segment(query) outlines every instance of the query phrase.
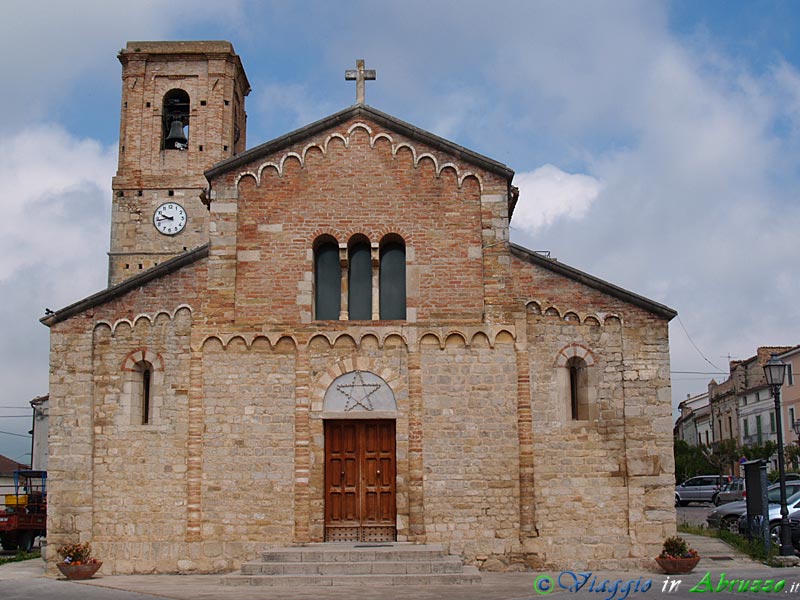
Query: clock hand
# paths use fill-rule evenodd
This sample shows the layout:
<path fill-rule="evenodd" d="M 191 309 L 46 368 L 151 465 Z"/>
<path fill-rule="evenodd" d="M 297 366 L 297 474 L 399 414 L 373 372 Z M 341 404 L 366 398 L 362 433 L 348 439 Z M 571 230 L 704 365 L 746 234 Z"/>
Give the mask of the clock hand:
<path fill-rule="evenodd" d="M 163 215 L 155 220 L 158 220 L 156 221 L 169 220 L 174 220 L 174 217 L 172 216 L 167 216 Z"/>

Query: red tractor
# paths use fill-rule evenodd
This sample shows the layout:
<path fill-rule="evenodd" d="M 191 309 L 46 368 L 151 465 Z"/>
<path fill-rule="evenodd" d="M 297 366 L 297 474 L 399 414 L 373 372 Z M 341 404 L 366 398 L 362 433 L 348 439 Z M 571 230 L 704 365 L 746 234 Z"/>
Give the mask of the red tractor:
<path fill-rule="evenodd" d="M 18 470 L 13 473 L 14 483 L 14 493 L 0 496 L 4 503 L 0 505 L 0 544 L 4 550 L 16 550 L 31 551 L 35 538 L 46 534 L 46 486 L 47 472 L 38 470 Z"/>

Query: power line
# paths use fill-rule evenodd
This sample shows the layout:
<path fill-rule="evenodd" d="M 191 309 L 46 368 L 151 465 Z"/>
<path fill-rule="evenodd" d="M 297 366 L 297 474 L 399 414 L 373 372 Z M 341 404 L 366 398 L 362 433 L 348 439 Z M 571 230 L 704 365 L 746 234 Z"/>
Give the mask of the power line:
<path fill-rule="evenodd" d="M 720 371 L 711 372 L 691 371 L 670 371 L 671 374 L 685 374 L 708 375 L 727 375 L 727 373 Z"/>
<path fill-rule="evenodd" d="M 26 435 L 15 433 L 4 431 L 0 431 L 0 434 L 4 434 L 14 436 L 28 438 L 32 437 L 30 435 Z"/>
<path fill-rule="evenodd" d="M 29 415 L 0 415 L 0 419 L 19 418 L 25 418 L 29 419 L 32 417 Z"/>
<path fill-rule="evenodd" d="M 702 352 L 694 342 L 685 327 L 680 318 L 680 315 L 677 315 L 677 319 L 680 325 L 691 344 L 704 360 L 718 371 L 721 371 L 720 367 L 711 362 Z"/>

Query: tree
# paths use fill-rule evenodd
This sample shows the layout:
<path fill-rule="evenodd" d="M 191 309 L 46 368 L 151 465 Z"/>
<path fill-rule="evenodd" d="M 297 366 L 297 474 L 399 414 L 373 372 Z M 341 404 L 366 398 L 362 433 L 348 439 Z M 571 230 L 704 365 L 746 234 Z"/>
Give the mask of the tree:
<path fill-rule="evenodd" d="M 729 439 L 718 442 L 715 442 L 712 447 L 703 447 L 703 451 L 706 458 L 716 469 L 717 473 L 721 475 L 727 470 L 730 474 L 735 474 L 735 466 L 741 454 L 740 449 L 734 439 Z"/>
<path fill-rule="evenodd" d="M 790 444 L 784 447 L 785 458 L 788 463 L 790 463 L 793 470 L 797 470 L 800 462 L 800 445 L 796 444 Z"/>
<path fill-rule="evenodd" d="M 749 460 L 755 460 L 759 459 L 768 460 L 777 452 L 778 444 L 772 441 L 767 441 L 762 445 L 755 445 L 743 446 L 741 449 L 742 454 Z"/>
<path fill-rule="evenodd" d="M 706 458 L 703 451 L 700 447 L 691 446 L 686 442 L 682 440 L 677 440 L 674 445 L 675 469 L 676 482 L 680 483 L 693 476 L 713 473 L 716 469 Z"/>

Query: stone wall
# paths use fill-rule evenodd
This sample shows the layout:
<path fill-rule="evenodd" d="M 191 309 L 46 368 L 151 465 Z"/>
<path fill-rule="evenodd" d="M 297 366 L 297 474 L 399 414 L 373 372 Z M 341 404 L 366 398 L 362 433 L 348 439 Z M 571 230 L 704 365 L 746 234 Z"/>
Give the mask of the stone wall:
<path fill-rule="evenodd" d="M 139 318 L 132 327 L 126 320 L 113 326 L 99 324 L 94 331 L 94 422 L 93 541 L 101 552 L 103 543 L 126 542 L 139 545 L 140 551 L 129 556 L 130 567 L 120 564 L 116 569 L 127 570 L 139 560 L 139 569 L 154 570 L 160 558 L 155 552 L 142 549 L 161 543 L 184 539 L 186 523 L 186 483 L 187 395 L 189 387 L 189 339 L 191 331 L 191 311 L 182 307 L 173 318 L 162 312 L 152 321 L 148 318 Z M 150 409 L 149 423 L 142 423 L 140 390 L 136 380 L 142 376 L 135 365 L 143 360 L 152 365 Z"/>
<path fill-rule="evenodd" d="M 509 336 L 503 335 L 493 349 L 485 335 L 477 334 L 466 348 L 466 341 L 461 335 L 453 334 L 446 338 L 444 349 L 440 348 L 438 339 L 429 336 L 422 339 L 421 352 L 423 399 L 423 450 L 424 462 L 425 528 L 428 542 L 449 543 L 451 551 L 464 555 L 472 563 L 478 555 L 508 553 L 519 544 L 519 469 L 516 400 L 516 370 L 513 344 Z"/>
<path fill-rule="evenodd" d="M 534 489 L 535 521 L 538 535 L 524 540 L 525 549 L 537 555 L 543 565 L 553 568 L 567 564 L 575 568 L 628 568 L 642 566 L 659 553 L 662 540 L 675 531 L 675 514 L 672 505 L 674 474 L 671 433 L 672 425 L 669 378 L 669 353 L 666 321 L 614 298 L 536 266 L 515 262 L 520 300 L 527 302 L 525 342 L 529 355 L 534 451 Z M 565 358 L 580 356 L 588 366 L 588 391 L 593 418 L 578 421 L 572 418 Z M 562 544 L 564 539 L 581 539 L 580 545 Z"/>
<path fill-rule="evenodd" d="M 390 386 L 397 408 L 380 417 L 396 420 L 398 540 L 442 542 L 482 568 L 613 568 L 641 566 L 658 553 L 662 539 L 675 531 L 667 319 L 642 308 L 642 301 L 587 276 L 569 276 L 511 252 L 508 245 L 508 180 L 358 117 L 220 175 L 213 182 L 208 257 L 58 323 L 51 328 L 51 543 L 93 540 L 106 572 L 225 570 L 254 557 L 265 545 L 321 541 L 324 534 L 324 420 L 348 415 L 325 413 L 324 393 L 338 376 L 356 370 L 370 371 Z M 313 321 L 313 241 L 321 234 L 333 235 L 344 249 L 351 236 L 364 235 L 375 245 L 389 232 L 402 236 L 406 244 L 408 318 L 404 321 Z M 144 359 L 154 366 L 154 422 L 136 423 L 134 365 Z M 572 419 L 566 365 L 575 356 L 587 364 L 588 418 Z"/>
<path fill-rule="evenodd" d="M 287 544 L 293 541 L 294 512 L 293 506 L 295 370 L 295 348 L 291 340 L 284 339 L 273 348 L 265 337 L 256 338 L 249 346 L 238 336 L 223 346 L 218 338 L 211 338 L 203 346 L 202 360 L 204 425 L 202 461 L 202 539 L 220 542 L 269 542 L 275 544 Z"/>

